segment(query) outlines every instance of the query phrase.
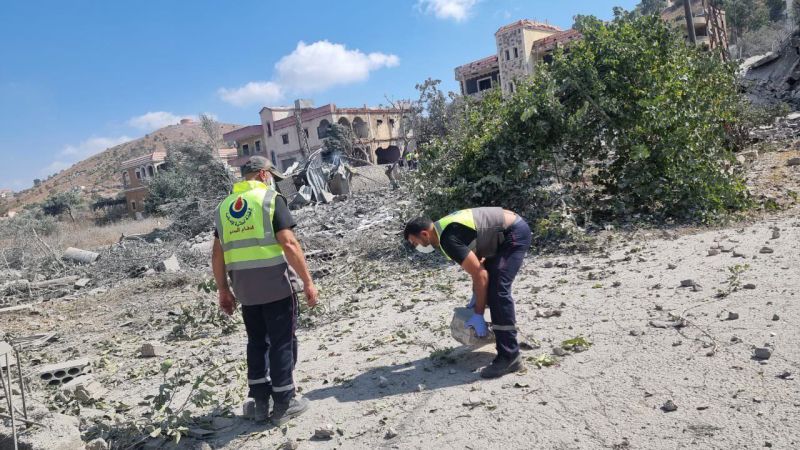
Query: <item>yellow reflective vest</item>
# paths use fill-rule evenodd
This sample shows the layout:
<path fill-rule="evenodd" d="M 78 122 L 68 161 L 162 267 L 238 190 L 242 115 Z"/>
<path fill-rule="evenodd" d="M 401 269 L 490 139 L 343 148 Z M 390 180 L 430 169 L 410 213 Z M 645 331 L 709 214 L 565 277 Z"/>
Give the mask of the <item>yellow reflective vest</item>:
<path fill-rule="evenodd" d="M 272 224 L 274 215 L 275 201 L 279 193 L 262 182 L 256 181 L 242 181 L 233 185 L 233 193 L 219 204 L 215 219 L 221 245 L 223 250 L 226 269 L 230 271 L 258 268 L 274 267 L 286 264 L 282 247 L 278 244 Z"/>
<path fill-rule="evenodd" d="M 479 258 L 490 258 L 494 256 L 504 241 L 504 223 L 505 219 L 503 209 L 498 207 L 478 207 L 454 212 L 434 222 L 434 228 L 440 240 L 444 231 L 450 224 L 457 223 L 476 231 L 476 240 L 470 246 Z M 440 244 L 440 249 L 447 258 L 451 259 Z"/>

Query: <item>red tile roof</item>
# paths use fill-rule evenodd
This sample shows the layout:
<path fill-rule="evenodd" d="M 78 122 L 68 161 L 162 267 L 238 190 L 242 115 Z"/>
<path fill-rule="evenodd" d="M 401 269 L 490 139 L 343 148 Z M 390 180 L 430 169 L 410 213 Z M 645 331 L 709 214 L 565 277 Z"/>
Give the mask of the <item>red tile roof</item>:
<path fill-rule="evenodd" d="M 162 162 L 165 161 L 166 156 L 166 152 L 153 152 L 153 153 L 145 155 L 125 161 L 121 163 L 121 170 L 125 170 L 134 167 L 140 166 L 145 164 Z"/>
<path fill-rule="evenodd" d="M 509 31 L 518 28 L 523 28 L 541 31 L 548 31 L 559 32 L 563 30 L 556 26 L 545 23 L 530 20 L 526 19 L 523 19 L 507 25 L 502 27 L 497 30 L 496 34 Z"/>
<path fill-rule="evenodd" d="M 538 40 L 534 42 L 533 49 L 535 51 L 548 51 L 553 49 L 560 44 L 565 44 L 572 41 L 581 39 L 582 35 L 579 31 L 572 29 L 563 31 Z"/>
<path fill-rule="evenodd" d="M 466 64 L 458 67 L 455 69 L 457 74 L 463 74 L 480 73 L 488 70 L 500 68 L 497 55 L 493 55 Z"/>

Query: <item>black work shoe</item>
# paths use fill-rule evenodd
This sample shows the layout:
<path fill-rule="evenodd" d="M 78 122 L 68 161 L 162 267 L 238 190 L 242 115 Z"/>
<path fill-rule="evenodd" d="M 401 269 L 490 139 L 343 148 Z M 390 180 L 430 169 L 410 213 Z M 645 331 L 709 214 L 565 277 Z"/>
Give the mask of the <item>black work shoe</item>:
<path fill-rule="evenodd" d="M 292 419 L 301 415 L 309 409 L 310 403 L 308 399 L 299 396 L 294 398 L 293 398 L 287 403 L 281 403 L 275 402 L 272 415 L 270 419 L 273 425 L 278 426 L 284 425 Z"/>
<path fill-rule="evenodd" d="M 520 355 L 518 355 L 514 358 L 510 359 L 498 356 L 490 365 L 482 369 L 480 373 L 482 378 L 497 378 L 507 374 L 519 371 L 523 368 L 522 360 Z"/>
<path fill-rule="evenodd" d="M 271 400 L 272 399 L 268 398 L 265 399 L 255 399 L 255 405 L 253 417 L 253 420 L 260 422 L 268 420 Z"/>

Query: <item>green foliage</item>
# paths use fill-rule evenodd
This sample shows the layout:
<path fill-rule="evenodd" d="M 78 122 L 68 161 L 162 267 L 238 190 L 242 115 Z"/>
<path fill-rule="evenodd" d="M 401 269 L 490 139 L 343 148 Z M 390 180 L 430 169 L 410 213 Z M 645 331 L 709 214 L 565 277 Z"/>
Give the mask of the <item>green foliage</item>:
<path fill-rule="evenodd" d="M 557 360 L 554 356 L 546 354 L 542 354 L 537 357 L 530 357 L 526 359 L 533 364 L 538 368 L 554 366 L 557 362 Z"/>
<path fill-rule="evenodd" d="M 48 197 L 42 204 L 42 209 L 45 214 L 52 216 L 59 216 L 67 211 L 74 222 L 73 210 L 81 204 L 82 202 L 81 194 L 77 191 L 68 191 L 66 192 L 58 192 Z"/>
<path fill-rule="evenodd" d="M 728 268 L 730 275 L 726 281 L 726 285 L 724 289 L 718 289 L 716 296 L 718 298 L 723 298 L 728 296 L 739 289 L 741 285 L 741 275 L 750 268 L 749 264 L 737 264 Z"/>
<path fill-rule="evenodd" d="M 207 298 L 202 298 L 189 305 L 181 305 L 181 312 L 174 319 L 175 324 L 168 337 L 175 340 L 190 340 L 208 335 L 210 327 L 218 329 L 222 335 L 228 335 L 236 332 L 242 322 L 238 315 L 227 315 L 212 301 Z M 206 292 L 211 292 L 211 286 L 208 281 L 197 288 L 201 290 L 210 289 Z M 216 291 L 216 282 L 213 287 Z"/>
<path fill-rule="evenodd" d="M 586 349 L 593 345 L 589 340 L 582 336 L 577 336 L 577 337 L 562 341 L 561 347 L 566 350 L 573 350 L 579 347 Z"/>
<path fill-rule="evenodd" d="M 165 163 L 153 179 L 148 181 L 149 192 L 145 200 L 145 211 L 154 214 L 164 214 L 173 219 L 173 230 L 192 236 L 211 227 L 217 205 L 230 193 L 234 179 L 226 166 L 213 156 L 213 149 L 208 143 L 188 142 L 169 150 Z"/>
<path fill-rule="evenodd" d="M 433 218 L 457 209 L 479 205 L 511 208 L 541 222 L 541 230 L 553 230 L 554 212 L 575 221 L 630 217 L 642 213 L 654 219 L 673 218 L 706 222 L 749 205 L 744 184 L 738 175 L 728 169 L 735 163 L 731 130 L 739 125 L 743 99 L 737 92 L 733 67 L 722 63 L 716 55 L 689 47 L 657 17 L 623 14 L 610 24 L 591 17 L 579 18 L 584 39 L 572 45 L 567 53 L 557 53 L 551 66 L 539 64 L 535 75 L 504 99 L 498 91 L 487 92 L 480 101 L 466 99 L 458 110 L 459 124 L 422 147 L 421 165 L 414 187 Z"/>
<path fill-rule="evenodd" d="M 666 0 L 643 0 L 635 7 L 634 12 L 638 14 L 645 15 L 658 14 L 665 9 L 668 5 Z"/>

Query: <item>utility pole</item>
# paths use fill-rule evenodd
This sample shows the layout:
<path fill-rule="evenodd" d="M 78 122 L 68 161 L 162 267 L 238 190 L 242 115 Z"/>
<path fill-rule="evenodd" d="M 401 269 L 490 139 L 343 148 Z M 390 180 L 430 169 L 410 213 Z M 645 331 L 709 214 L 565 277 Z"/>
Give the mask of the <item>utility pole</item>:
<path fill-rule="evenodd" d="M 692 9 L 691 0 L 683 0 L 686 19 L 688 36 L 689 40 L 692 45 L 696 45 L 696 36 L 693 17 Z"/>

